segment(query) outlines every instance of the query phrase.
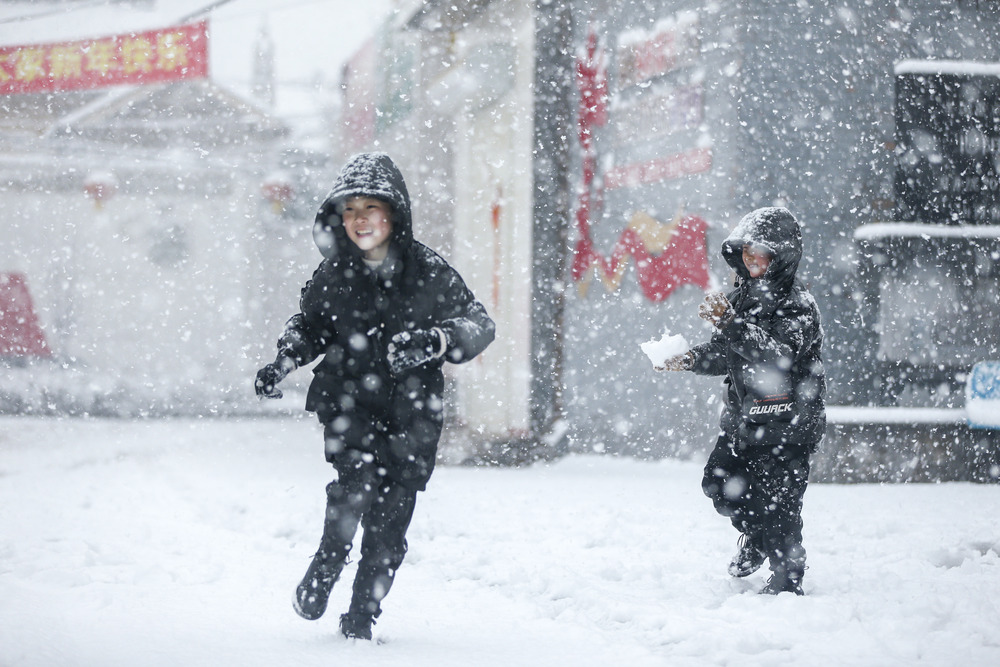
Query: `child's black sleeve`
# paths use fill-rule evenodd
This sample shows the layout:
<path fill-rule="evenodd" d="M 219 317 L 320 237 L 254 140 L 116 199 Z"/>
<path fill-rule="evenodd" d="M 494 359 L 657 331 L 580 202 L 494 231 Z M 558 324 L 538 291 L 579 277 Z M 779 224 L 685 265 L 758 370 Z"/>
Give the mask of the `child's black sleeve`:
<path fill-rule="evenodd" d="M 438 311 L 439 322 L 435 325 L 444 331 L 447 341 L 447 349 L 444 358 L 453 363 L 462 363 L 470 360 L 480 354 L 495 338 L 495 324 L 488 314 L 485 308 L 474 296 L 457 272 L 450 268 L 441 276 L 442 294 Z"/>
<path fill-rule="evenodd" d="M 300 307 L 300 312 L 295 314 L 286 322 L 284 330 L 277 343 L 278 355 L 293 360 L 298 368 L 309 363 L 318 357 L 326 348 L 326 336 L 310 323 L 310 319 L 307 313 L 305 296 L 313 285 L 320 270 L 318 268 L 312 277 L 301 290 Z"/>
<path fill-rule="evenodd" d="M 710 341 L 692 347 L 690 351 L 693 358 L 692 372 L 700 375 L 715 376 L 725 375 L 727 373 L 726 348 L 727 342 L 724 336 L 717 332 Z"/>
<path fill-rule="evenodd" d="M 298 312 L 287 321 L 283 332 L 278 341 L 278 356 L 285 356 L 294 361 L 297 367 L 305 365 L 316 359 L 323 349 L 322 342 L 313 335 L 304 314 Z"/>

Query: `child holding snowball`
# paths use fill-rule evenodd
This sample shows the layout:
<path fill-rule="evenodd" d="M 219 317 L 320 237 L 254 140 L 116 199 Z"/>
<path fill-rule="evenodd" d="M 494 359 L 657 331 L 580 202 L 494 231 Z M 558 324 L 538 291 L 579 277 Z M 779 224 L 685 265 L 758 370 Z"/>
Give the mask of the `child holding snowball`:
<path fill-rule="evenodd" d="M 725 376 L 726 393 L 720 435 L 704 469 L 702 487 L 720 514 L 728 517 L 740 533 L 740 549 L 729 565 L 729 573 L 737 578 L 750 575 L 768 559 L 772 576 L 760 593 L 774 595 L 788 591 L 801 596 L 806 553 L 802 546 L 802 503 L 809 472 L 809 458 L 825 433 L 825 380 L 821 357 L 823 333 L 816 301 L 796 276 L 802 253 L 801 225 L 785 208 L 767 206 L 745 215 L 721 246 L 724 259 L 736 272 L 735 288 L 727 294 L 709 293 L 698 314 L 717 328 L 710 341 L 668 358 L 656 370 L 689 370 L 702 375 Z"/>
<path fill-rule="evenodd" d="M 326 487 L 327 503 L 321 543 L 295 593 L 294 610 L 305 619 L 316 620 L 324 614 L 332 588 L 345 565 L 359 523 L 364 532 L 349 611 L 340 617 L 340 631 L 347 638 L 372 639 L 372 626 L 407 550 L 405 535 L 414 511 L 417 491 L 423 491 L 432 473 L 443 422 L 443 362 L 463 363 L 477 356 L 493 341 L 495 325 L 456 271 L 432 250 L 413 239 L 410 200 L 402 174 L 386 153 L 357 154 L 344 166 L 316 217 L 313 236 L 325 258 L 302 290 L 298 313 L 289 319 L 278 342 L 277 358 L 258 372 L 254 385 L 259 398 L 281 398 L 277 384 L 290 372 L 320 357 L 306 398 L 306 410 L 313 411 L 324 426 L 325 454 L 338 476 Z"/>

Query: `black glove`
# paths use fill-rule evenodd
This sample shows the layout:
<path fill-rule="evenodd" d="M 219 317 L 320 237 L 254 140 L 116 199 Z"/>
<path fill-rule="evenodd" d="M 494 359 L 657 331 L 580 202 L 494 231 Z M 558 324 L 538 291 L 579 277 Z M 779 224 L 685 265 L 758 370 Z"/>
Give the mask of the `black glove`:
<path fill-rule="evenodd" d="M 276 385 L 282 381 L 294 367 L 294 362 L 286 357 L 280 357 L 274 362 L 268 364 L 259 370 L 257 373 L 254 385 L 256 395 L 259 399 L 268 398 L 280 399 L 283 395 Z"/>
<path fill-rule="evenodd" d="M 404 331 L 393 336 L 388 346 L 387 360 L 393 374 L 399 374 L 407 370 L 441 357 L 447 349 L 447 337 L 439 327 L 428 330 L 421 329 L 410 331 Z"/>

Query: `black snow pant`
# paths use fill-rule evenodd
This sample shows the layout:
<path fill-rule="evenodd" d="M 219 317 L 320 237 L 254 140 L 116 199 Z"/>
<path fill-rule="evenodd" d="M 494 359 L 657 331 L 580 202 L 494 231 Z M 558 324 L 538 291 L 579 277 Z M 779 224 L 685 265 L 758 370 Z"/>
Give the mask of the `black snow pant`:
<path fill-rule="evenodd" d="M 405 536 L 415 508 L 416 492 L 380 474 L 381 467 L 372 454 L 353 449 L 345 449 L 334 458 L 333 464 L 339 477 L 327 486 L 327 506 L 320 550 L 330 554 L 330 562 L 339 564 L 338 570 L 346 563 L 359 523 L 363 531 L 361 551 L 349 613 L 377 618 L 381 612 L 381 600 L 386 596 L 407 550 Z"/>
<path fill-rule="evenodd" d="M 705 466 L 702 484 L 703 491 L 713 502 L 717 511 L 730 519 L 735 528 L 756 542 L 768 557 L 771 571 L 777 574 L 801 579 L 805 566 L 806 553 L 802 546 L 802 506 L 810 469 L 809 456 L 811 449 L 808 445 L 792 444 L 769 446 L 737 444 L 724 433 L 719 438 Z"/>

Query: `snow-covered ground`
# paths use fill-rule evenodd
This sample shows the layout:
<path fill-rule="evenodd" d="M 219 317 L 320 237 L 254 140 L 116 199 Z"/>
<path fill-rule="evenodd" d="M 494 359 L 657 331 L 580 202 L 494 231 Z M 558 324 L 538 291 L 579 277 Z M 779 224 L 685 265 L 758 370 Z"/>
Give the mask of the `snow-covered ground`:
<path fill-rule="evenodd" d="M 291 594 L 317 543 L 328 475 L 317 425 L 307 419 L 137 421 L 1 418 L 0 428 L 0 666 L 34 666 L 319 665 L 497 666 L 524 665 L 762 665 L 1000 665 L 1000 487 L 995 485 L 811 486 L 806 496 L 807 597 L 758 597 L 762 574 L 735 581 L 725 573 L 737 536 L 700 493 L 700 462 L 643 462 L 588 456 L 522 469 L 440 468 L 419 501 L 409 536 L 410 550 L 375 632 L 381 643 L 348 642 L 338 637 L 335 619 L 348 603 L 349 585 L 336 588 L 328 616 L 316 622 L 303 621 L 291 611 Z"/>

